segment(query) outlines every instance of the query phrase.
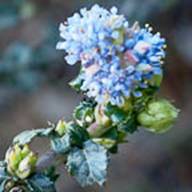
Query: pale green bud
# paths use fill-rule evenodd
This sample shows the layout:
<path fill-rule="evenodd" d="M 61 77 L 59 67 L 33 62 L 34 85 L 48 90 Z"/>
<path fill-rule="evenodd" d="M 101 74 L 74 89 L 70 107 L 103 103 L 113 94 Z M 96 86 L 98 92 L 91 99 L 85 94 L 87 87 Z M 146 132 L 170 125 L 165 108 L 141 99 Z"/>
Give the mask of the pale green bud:
<path fill-rule="evenodd" d="M 138 122 L 144 127 L 148 130 L 152 132 L 159 133 L 163 133 L 167 131 L 172 126 L 178 115 L 179 110 L 174 107 L 169 101 L 161 99 L 161 100 L 152 101 L 148 103 L 145 110 L 138 115 Z"/>
<path fill-rule="evenodd" d="M 28 145 L 20 146 L 21 145 L 16 144 L 7 151 L 6 155 L 5 160 L 7 164 L 7 170 L 11 175 L 19 177 L 20 179 L 24 179 L 28 177 L 34 171 L 37 160 L 37 156 L 30 150 Z"/>
<path fill-rule="evenodd" d="M 55 130 L 59 135 L 59 136 L 63 136 L 65 134 L 66 130 L 66 122 L 63 120 L 59 120 L 59 122 L 58 122 L 56 127 Z"/>
<path fill-rule="evenodd" d="M 24 179 L 30 176 L 31 173 L 35 170 L 35 166 L 37 161 L 37 156 L 33 154 L 35 153 L 31 152 L 29 152 L 31 153 L 27 155 L 20 163 L 18 169 L 17 168 L 16 174 L 20 179 Z"/>
<path fill-rule="evenodd" d="M 28 145 L 24 145 L 22 150 L 21 153 L 21 158 L 23 159 L 24 158 L 31 152 L 29 146 Z"/>
<path fill-rule="evenodd" d="M 116 143 L 117 142 L 111 139 L 105 138 L 93 138 L 93 141 L 98 144 L 102 145 L 107 149 L 111 149 L 113 146 L 114 148 L 114 146 Z"/>
<path fill-rule="evenodd" d="M 5 160 L 8 165 L 8 167 L 7 168 L 9 173 L 14 174 L 14 172 L 17 168 L 19 164 L 19 163 L 22 159 L 21 151 L 22 153 L 22 151 L 19 145 L 15 145 L 14 147 L 9 148 L 6 154 L 5 159 Z"/>

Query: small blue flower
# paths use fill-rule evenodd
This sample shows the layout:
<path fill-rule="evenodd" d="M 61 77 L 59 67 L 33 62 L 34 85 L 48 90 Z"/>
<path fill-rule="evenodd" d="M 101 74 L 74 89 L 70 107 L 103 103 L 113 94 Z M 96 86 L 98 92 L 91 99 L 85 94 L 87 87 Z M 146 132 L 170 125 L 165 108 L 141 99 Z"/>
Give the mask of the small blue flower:
<path fill-rule="evenodd" d="M 114 7 L 109 11 L 95 4 L 90 10 L 85 9 L 81 9 L 80 13 L 76 13 L 65 22 L 60 25 L 60 35 L 63 40 L 57 44 L 57 49 L 64 50 L 67 54 L 65 58 L 68 64 L 73 65 L 78 62 L 80 62 L 82 67 L 82 75 L 83 83 L 80 89 L 90 97 L 94 98 L 99 103 L 111 102 L 111 104 L 120 106 L 124 104 L 125 99 L 131 96 L 136 97 L 142 97 L 142 90 L 147 89 L 149 86 L 150 79 L 152 79 L 154 75 L 162 75 L 162 60 L 165 56 L 164 45 L 165 47 L 165 40 L 161 38 L 159 33 L 153 34 L 150 27 L 140 28 L 138 24 L 135 24 L 130 28 L 128 22 L 123 15 L 119 15 L 116 7 Z"/>

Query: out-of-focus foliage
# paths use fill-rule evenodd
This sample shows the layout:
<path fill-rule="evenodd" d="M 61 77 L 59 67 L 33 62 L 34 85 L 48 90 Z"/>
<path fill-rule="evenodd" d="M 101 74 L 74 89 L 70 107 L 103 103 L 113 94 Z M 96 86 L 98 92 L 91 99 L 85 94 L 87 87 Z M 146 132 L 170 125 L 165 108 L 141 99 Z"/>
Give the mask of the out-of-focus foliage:
<path fill-rule="evenodd" d="M 54 69 L 58 67 L 57 62 L 58 54 L 55 49 L 56 40 L 55 35 L 56 37 L 55 29 L 57 25 L 50 19 L 47 23 L 45 20 L 46 25 L 39 29 L 44 20 L 40 18 L 36 20 L 39 15 L 41 10 L 38 3 L 34 1 L 24 0 L 15 0 L 11 1 L 0 1 L 0 32 L 3 38 L 1 44 L 2 51 L 0 53 L 0 101 L 4 102 L 8 101 L 6 95 L 9 95 L 9 98 L 14 98 L 15 93 L 23 91 L 27 92 L 35 90 L 44 82 L 48 82 L 54 79 L 53 76 L 56 74 L 50 74 L 50 71 L 54 71 Z M 29 28 L 30 22 L 35 23 L 34 26 L 38 28 Z M 35 34 L 36 35 L 34 39 L 30 40 L 30 36 Z M 28 34 L 22 34 L 24 30 L 28 30 Z M 10 39 L 8 34 L 12 37 Z"/>

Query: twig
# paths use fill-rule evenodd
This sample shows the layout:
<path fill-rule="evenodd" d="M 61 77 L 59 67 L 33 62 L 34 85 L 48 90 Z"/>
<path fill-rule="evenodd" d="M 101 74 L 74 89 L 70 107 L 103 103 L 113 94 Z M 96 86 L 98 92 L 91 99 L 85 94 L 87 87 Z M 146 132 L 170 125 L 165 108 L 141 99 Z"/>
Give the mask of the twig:
<path fill-rule="evenodd" d="M 36 168 L 37 172 L 40 172 L 49 167 L 53 165 L 59 165 L 65 162 L 66 158 L 65 156 L 57 154 L 57 153 L 52 150 L 51 150 L 47 152 L 40 157 L 37 163 Z"/>

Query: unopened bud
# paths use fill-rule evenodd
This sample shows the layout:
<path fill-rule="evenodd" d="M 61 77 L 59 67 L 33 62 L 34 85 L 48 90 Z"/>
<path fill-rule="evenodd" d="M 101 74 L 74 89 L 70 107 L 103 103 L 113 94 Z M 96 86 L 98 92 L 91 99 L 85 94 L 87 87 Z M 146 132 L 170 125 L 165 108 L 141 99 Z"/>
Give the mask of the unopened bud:
<path fill-rule="evenodd" d="M 179 110 L 174 107 L 169 101 L 165 100 L 156 100 L 158 101 L 153 101 L 149 102 L 145 110 L 138 115 L 138 122 L 148 130 L 152 132 L 159 133 L 163 133 L 165 132 L 172 126 L 178 115 Z"/>
<path fill-rule="evenodd" d="M 35 156 L 31 151 L 30 154 L 27 155 L 20 163 L 18 168 L 16 172 L 17 176 L 21 179 L 25 179 L 26 178 L 34 171 L 37 160 L 36 154 Z"/>
<path fill-rule="evenodd" d="M 98 144 L 102 145 L 107 149 L 111 149 L 113 146 L 114 148 L 114 146 L 116 143 L 116 141 L 111 139 L 105 138 L 94 138 L 93 141 Z"/>
<path fill-rule="evenodd" d="M 11 175 L 16 176 L 21 179 L 24 179 L 30 176 L 30 174 L 34 171 L 37 160 L 37 156 L 29 149 L 28 145 L 21 146 L 17 144 L 16 144 L 7 151 L 6 155 L 5 160 L 7 164 L 7 170 Z"/>
<path fill-rule="evenodd" d="M 59 135 L 59 136 L 63 136 L 65 134 L 66 130 L 66 122 L 63 120 L 59 120 L 59 122 L 58 122 L 56 127 L 55 130 Z"/>

